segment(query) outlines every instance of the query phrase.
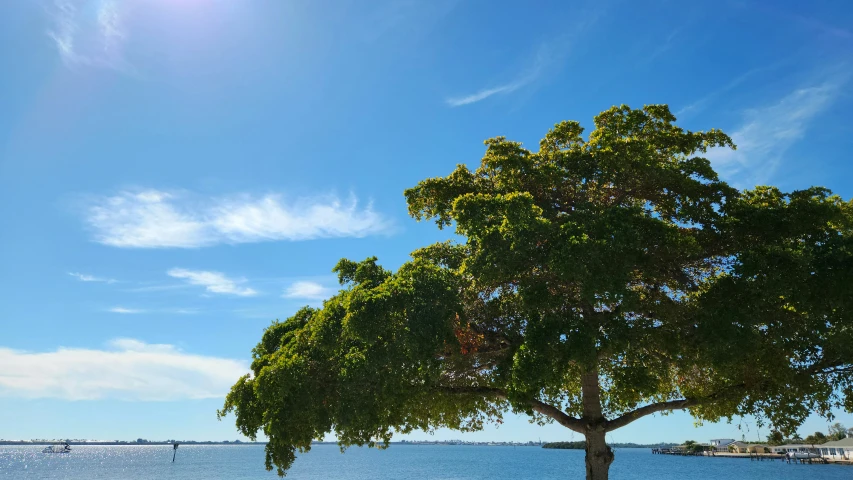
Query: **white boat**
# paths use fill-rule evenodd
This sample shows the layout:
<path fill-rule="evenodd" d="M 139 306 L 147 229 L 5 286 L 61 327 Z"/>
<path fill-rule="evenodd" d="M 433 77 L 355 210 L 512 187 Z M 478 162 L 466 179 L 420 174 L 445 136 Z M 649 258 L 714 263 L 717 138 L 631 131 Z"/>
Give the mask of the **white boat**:
<path fill-rule="evenodd" d="M 43 449 L 42 453 L 71 453 L 71 446 L 67 443 L 63 444 L 57 444 L 51 445 Z"/>
<path fill-rule="evenodd" d="M 820 454 L 808 452 L 790 452 L 789 454 L 790 458 L 795 459 L 810 459 L 821 458 Z"/>

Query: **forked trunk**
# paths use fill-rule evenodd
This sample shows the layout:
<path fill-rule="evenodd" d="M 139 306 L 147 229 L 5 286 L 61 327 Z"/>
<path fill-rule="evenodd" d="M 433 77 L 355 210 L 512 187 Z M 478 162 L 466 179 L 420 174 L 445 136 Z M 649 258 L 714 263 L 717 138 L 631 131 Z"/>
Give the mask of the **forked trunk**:
<path fill-rule="evenodd" d="M 605 437 L 605 432 L 602 430 L 595 430 L 586 432 L 586 454 L 585 458 L 586 468 L 586 480 L 607 480 L 609 476 L 609 468 L 614 459 L 614 455 L 610 447 L 606 444 Z"/>

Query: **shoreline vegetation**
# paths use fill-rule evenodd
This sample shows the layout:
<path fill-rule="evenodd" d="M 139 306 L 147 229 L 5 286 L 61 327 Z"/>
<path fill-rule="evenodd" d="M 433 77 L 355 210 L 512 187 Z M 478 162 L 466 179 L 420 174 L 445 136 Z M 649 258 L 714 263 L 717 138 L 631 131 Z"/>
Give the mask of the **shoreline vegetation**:
<path fill-rule="evenodd" d="M 547 442 L 542 445 L 542 448 L 549 449 L 575 449 L 582 450 L 586 448 L 586 441 L 569 441 L 567 442 Z M 670 448 L 678 444 L 672 443 L 646 444 L 626 443 L 608 443 L 613 448 Z"/>
<path fill-rule="evenodd" d="M 37 439 L 35 440 L 0 440 L 0 446 L 43 446 L 66 442 L 72 446 L 157 446 L 172 445 L 176 443 L 183 445 L 266 445 L 268 442 L 228 441 L 196 441 L 192 440 L 138 441 L 99 441 L 54 439 L 56 440 Z M 585 449 L 585 441 L 561 442 L 487 442 L 452 440 L 428 441 L 415 441 L 405 440 L 403 441 L 390 442 L 390 445 L 420 445 L 463 446 L 489 446 L 540 447 L 550 449 Z M 646 444 L 624 443 L 617 443 L 612 446 L 618 448 L 665 448 L 678 445 L 674 443 Z M 321 445 L 337 445 L 337 442 L 312 442 L 312 446 Z"/>

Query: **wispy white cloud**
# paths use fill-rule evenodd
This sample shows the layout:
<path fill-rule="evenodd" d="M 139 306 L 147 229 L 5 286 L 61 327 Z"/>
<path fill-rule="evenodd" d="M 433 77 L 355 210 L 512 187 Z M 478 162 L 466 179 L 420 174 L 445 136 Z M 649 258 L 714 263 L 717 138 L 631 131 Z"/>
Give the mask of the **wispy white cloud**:
<path fill-rule="evenodd" d="M 539 50 L 534 59 L 530 67 L 520 75 L 511 81 L 503 84 L 482 89 L 473 93 L 461 96 L 447 98 L 446 103 L 452 107 L 457 107 L 472 104 L 486 99 L 495 95 L 502 95 L 511 93 L 536 81 L 547 67 L 558 61 L 559 57 L 549 46 L 543 45 Z"/>
<path fill-rule="evenodd" d="M 535 83 L 552 71 L 563 64 L 573 43 L 593 25 L 598 21 L 608 7 L 604 2 L 599 2 L 591 7 L 580 7 L 576 13 L 574 24 L 567 24 L 564 28 L 564 33 L 550 40 L 540 44 L 533 55 L 525 61 L 520 62 L 521 66 L 527 65 L 521 72 L 508 81 L 491 85 L 469 94 L 450 97 L 445 99 L 445 103 L 451 107 L 457 107 L 473 104 L 498 95 L 505 95 L 519 90 Z"/>
<path fill-rule="evenodd" d="M 236 379 L 248 372 L 248 366 L 243 362 L 232 359 L 186 353 L 171 344 L 149 344 L 133 339 L 115 339 L 104 349 L 59 348 L 48 352 L 29 352 L 0 347 L 0 396 L 23 398 L 57 398 L 67 400 L 115 399 L 145 401 L 217 398 L 224 396 Z"/>
<path fill-rule="evenodd" d="M 127 36 L 120 4 L 115 0 L 100 0 L 93 15 L 87 5 L 81 0 L 54 0 L 53 5 L 47 10 L 52 19 L 52 24 L 47 35 L 53 40 L 62 59 L 68 65 L 78 64 L 110 68 L 118 70 L 128 70 L 129 66 L 123 56 L 123 44 Z"/>
<path fill-rule="evenodd" d="M 737 186 L 747 188 L 768 181 L 779 164 L 787 150 L 804 137 L 812 121 L 827 109 L 841 92 L 849 76 L 842 76 L 818 85 L 796 89 L 772 104 L 744 112 L 744 121 L 731 136 L 737 147 L 736 151 L 723 148 L 712 149 L 706 155 L 724 178 Z"/>
<path fill-rule="evenodd" d="M 101 35 L 103 39 L 103 48 L 106 54 L 111 55 L 121 55 L 120 48 L 126 36 L 122 18 L 117 4 L 113 1 L 105 0 L 101 0 L 101 5 L 98 11 L 97 17 L 97 21 Z"/>
<path fill-rule="evenodd" d="M 219 272 L 209 271 L 197 271 L 178 268 L 173 268 L 166 273 L 170 276 L 186 280 L 190 284 L 195 285 L 204 286 L 207 291 L 212 293 L 227 294 L 241 296 L 254 296 L 259 293 L 251 288 L 245 287 L 241 287 L 240 284 L 245 283 L 246 279 L 232 279 Z"/>
<path fill-rule="evenodd" d="M 120 307 L 122 306 L 116 306 L 108 309 L 109 312 L 123 314 L 136 314 L 145 313 L 145 310 L 139 309 Z"/>
<path fill-rule="evenodd" d="M 68 272 L 68 276 L 69 275 L 76 278 L 81 281 L 86 282 L 100 282 L 112 284 L 118 282 L 115 279 L 99 277 L 87 274 L 80 273 L 74 272 Z"/>
<path fill-rule="evenodd" d="M 54 25 L 52 29 L 48 31 L 48 35 L 53 39 L 60 54 L 64 60 L 73 61 L 77 58 L 74 47 L 74 41 L 77 34 L 78 28 L 76 20 L 77 14 L 77 9 L 73 2 L 69 0 L 55 0 L 52 13 Z"/>
<path fill-rule="evenodd" d="M 164 284 L 146 285 L 138 287 L 130 288 L 122 290 L 128 292 L 140 292 L 138 293 L 178 290 L 192 288 L 192 285 L 183 283 L 181 284 Z"/>
<path fill-rule="evenodd" d="M 664 41 L 658 43 L 655 49 L 646 57 L 641 60 L 645 62 L 651 62 L 673 48 L 674 44 L 673 40 L 684 30 L 685 26 L 679 26 L 670 32 L 664 40 Z"/>
<path fill-rule="evenodd" d="M 466 96 L 447 98 L 447 104 L 453 107 L 463 106 L 481 101 L 494 95 L 510 93 L 530 83 L 538 77 L 538 73 L 525 76 L 506 84 L 491 88 L 484 89 Z"/>
<path fill-rule="evenodd" d="M 728 92 L 733 90 L 758 74 L 770 72 L 790 63 L 792 59 L 790 58 L 769 65 L 752 69 L 734 78 L 725 85 L 678 110 L 673 114 L 677 117 L 682 118 L 689 115 L 696 114 L 704 110 L 716 99 Z"/>
<path fill-rule="evenodd" d="M 199 313 L 199 309 L 189 308 L 168 308 L 152 309 L 128 308 L 120 306 L 108 308 L 108 312 L 123 314 L 133 314 L 152 313 L 165 314 L 188 315 L 193 315 Z"/>
<path fill-rule="evenodd" d="M 332 290 L 318 283 L 309 281 L 297 281 L 290 285 L 285 291 L 283 295 L 284 298 L 319 300 L 326 298 L 332 293 Z"/>
<path fill-rule="evenodd" d="M 817 19 L 798 15 L 793 15 L 794 18 L 803 24 L 809 27 L 817 30 L 824 34 L 846 40 L 853 40 L 853 31 L 842 27 L 823 22 Z"/>
<path fill-rule="evenodd" d="M 271 194 L 258 197 L 247 195 L 201 199 L 186 192 L 178 193 L 153 190 L 124 191 L 114 196 L 97 198 L 90 203 L 87 212 L 87 221 L 94 231 L 96 241 L 111 246 L 129 248 L 188 248 L 208 246 L 223 243 L 246 243 L 287 240 L 291 241 L 341 237 L 362 237 L 373 234 L 386 233 L 391 230 L 390 222 L 372 209 L 370 205 L 360 208 L 356 199 L 351 197 L 346 204 L 333 196 L 296 199 L 287 203 L 281 195 Z"/>

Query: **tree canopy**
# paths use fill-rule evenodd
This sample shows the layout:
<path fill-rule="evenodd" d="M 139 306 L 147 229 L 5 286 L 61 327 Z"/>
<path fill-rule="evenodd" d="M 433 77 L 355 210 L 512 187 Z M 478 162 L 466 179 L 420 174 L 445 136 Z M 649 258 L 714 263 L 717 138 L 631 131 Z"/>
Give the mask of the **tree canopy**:
<path fill-rule="evenodd" d="M 828 433 L 828 441 L 835 441 L 843 439 L 848 436 L 848 430 L 845 426 L 837 422 L 829 426 Z"/>
<path fill-rule="evenodd" d="M 272 323 L 253 352 L 252 373 L 238 380 L 227 397 L 221 415 L 234 411 L 239 430 L 252 439 L 260 432 L 268 437 L 266 464 L 284 474 L 300 451 L 310 450 L 310 442 L 332 432 L 342 445 L 385 446 L 394 433 L 437 429 L 478 430 L 510 411 L 529 415 L 534 421 L 558 423 L 586 436 L 587 478 L 606 479 L 613 456 L 604 435 L 649 414 L 686 409 L 699 421 L 715 421 L 738 415 L 754 415 L 784 433 L 791 433 L 812 410 L 829 417 L 834 407 L 853 408 L 853 294 L 853 205 L 820 186 L 786 193 L 772 186 L 739 191 L 720 179 L 704 155 L 709 148 L 735 148 L 730 138 L 719 130 L 696 132 L 681 129 L 665 104 L 640 108 L 614 107 L 595 117 L 595 129 L 584 139 L 581 124 L 571 121 L 556 124 L 533 152 L 501 136 L 486 141 L 486 153 L 476 170 L 460 165 L 446 177 L 426 179 L 404 193 L 412 217 L 434 220 L 439 228 L 453 228 L 464 241 L 439 243 L 416 250 L 395 272 L 381 267 L 375 257 L 361 261 L 341 260 L 334 269 L 343 288 L 318 308 L 304 308 L 285 321 Z"/>
<path fill-rule="evenodd" d="M 827 442 L 840 440 L 846 438 L 853 430 L 853 429 L 848 429 L 842 424 L 837 422 L 829 425 L 827 435 L 819 431 L 807 436 L 805 439 L 799 437 L 798 435 L 793 438 L 786 439 L 780 431 L 776 430 L 771 431 L 766 442 L 772 446 L 790 444 L 822 444 Z"/>
<path fill-rule="evenodd" d="M 776 446 L 785 444 L 785 439 L 782 433 L 776 430 L 770 432 L 767 441 L 768 445 L 772 446 Z"/>
<path fill-rule="evenodd" d="M 813 434 L 809 435 L 804 439 L 803 443 L 808 444 L 821 444 L 826 443 L 830 439 L 823 433 L 818 431 Z"/>

